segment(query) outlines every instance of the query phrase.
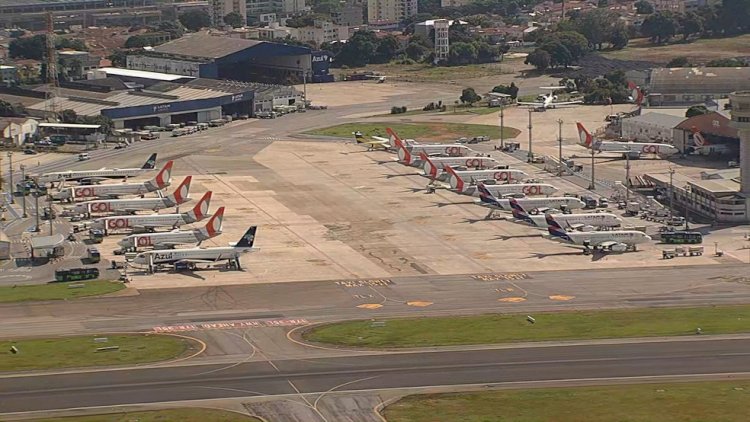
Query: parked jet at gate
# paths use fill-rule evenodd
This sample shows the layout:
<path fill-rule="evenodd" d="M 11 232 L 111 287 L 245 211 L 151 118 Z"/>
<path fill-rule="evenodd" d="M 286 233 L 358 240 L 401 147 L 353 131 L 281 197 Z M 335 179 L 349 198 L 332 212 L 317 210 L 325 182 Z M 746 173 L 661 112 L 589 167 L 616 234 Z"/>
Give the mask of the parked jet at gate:
<path fill-rule="evenodd" d="M 613 153 L 617 153 L 630 156 L 637 159 L 643 155 L 655 155 L 661 157 L 670 156 L 680 151 L 677 148 L 671 145 L 663 143 L 631 142 L 624 142 L 596 140 L 593 137 L 579 121 L 577 127 L 581 145 L 598 152 Z"/>
<path fill-rule="evenodd" d="M 529 175 L 520 170 L 512 169 L 469 170 L 463 171 L 456 171 L 451 165 L 445 165 L 443 168 L 448 176 L 446 181 L 450 184 L 451 188 L 461 193 L 470 188 L 478 182 L 489 180 L 494 180 L 500 183 L 507 182 L 518 181 Z M 550 194 L 557 190 L 556 188 L 550 192 L 541 192 L 541 194 Z"/>
<path fill-rule="evenodd" d="M 100 200 L 88 201 L 77 204 L 73 207 L 73 211 L 82 214 L 90 214 L 116 212 L 127 213 L 132 213 L 136 211 L 151 210 L 155 211 L 160 209 L 173 207 L 184 203 L 189 200 L 189 192 L 192 176 L 187 176 L 174 192 L 166 197 Z"/>
<path fill-rule="evenodd" d="M 537 198 L 521 198 L 516 200 L 526 208 L 531 209 L 543 207 L 547 208 L 550 207 L 559 208 L 564 207 L 567 209 L 578 209 L 583 208 L 585 204 L 577 198 L 565 197 L 541 197 Z M 499 199 L 492 194 L 482 182 L 476 186 L 480 193 L 480 199 L 476 202 L 478 205 L 491 209 L 486 218 L 490 218 L 495 210 L 500 210 L 507 211 L 511 210 L 509 199 Z"/>
<path fill-rule="evenodd" d="M 464 166 L 468 168 L 489 168 L 499 166 L 499 163 L 494 159 L 490 157 L 477 156 L 475 157 L 428 157 L 423 151 L 420 155 L 420 159 L 422 160 L 425 176 L 435 179 L 440 175 L 445 166 Z"/>
<path fill-rule="evenodd" d="M 151 231 L 157 228 L 176 228 L 182 225 L 189 224 L 203 220 L 208 214 L 212 192 L 208 191 L 204 195 L 191 210 L 185 213 L 165 214 L 141 215 L 114 216 L 98 218 L 91 223 L 91 227 L 105 230 L 105 234 L 114 231 L 130 229 L 137 232 Z"/>
<path fill-rule="evenodd" d="M 87 185 L 67 187 L 58 192 L 52 193 L 52 198 L 56 200 L 66 200 L 73 201 L 78 199 L 91 198 L 118 198 L 123 195 L 139 195 L 163 189 L 171 184 L 171 174 L 173 165 L 173 161 L 168 161 L 156 176 L 151 180 L 140 183 L 110 184 L 96 185 Z"/>
<path fill-rule="evenodd" d="M 38 176 L 37 181 L 40 184 L 52 183 L 66 181 L 87 181 L 92 183 L 96 183 L 107 179 L 133 177 L 140 175 L 155 168 L 157 154 L 153 153 L 148 159 L 141 168 L 109 169 L 104 168 L 97 170 L 68 171 L 44 173 Z"/>
<path fill-rule="evenodd" d="M 562 226 L 567 226 L 571 228 L 579 228 L 585 231 L 603 227 L 607 228 L 620 227 L 622 224 L 622 220 L 614 214 L 608 213 L 580 213 L 578 214 L 551 214 L 554 219 Z M 512 213 L 517 222 L 521 222 L 536 227 L 547 229 L 549 226 L 546 219 L 546 214 L 530 215 L 518 201 L 516 198 L 509 198 L 509 202 L 512 209 Z"/>
<path fill-rule="evenodd" d="M 583 102 L 579 100 L 575 101 L 559 102 L 555 102 L 558 97 L 552 93 L 554 91 L 565 87 L 539 87 L 542 89 L 546 89 L 552 91 L 544 95 L 540 95 L 539 97 L 542 101 L 534 102 L 519 102 L 516 104 L 524 106 L 529 106 L 538 109 L 542 109 L 541 112 L 545 109 L 553 109 L 559 106 L 570 106 L 580 104 Z"/>
<path fill-rule="evenodd" d="M 478 154 L 474 150 L 462 144 L 424 144 L 412 143 L 407 145 L 407 142 L 399 138 L 397 134 L 392 129 L 387 128 L 388 134 L 396 147 L 398 156 L 401 163 L 414 166 L 418 166 L 422 163 L 418 158 L 420 153 L 424 153 L 428 155 L 436 156 L 459 157 L 469 156 Z"/>
<path fill-rule="evenodd" d="M 194 267 L 197 263 L 206 263 L 211 264 L 226 260 L 231 265 L 241 271 L 240 256 L 245 253 L 258 250 L 253 247 L 257 226 L 252 226 L 245 233 L 237 244 L 226 247 L 201 248 L 157 250 L 139 253 L 134 260 L 135 264 L 148 266 L 148 271 L 153 272 L 156 266 L 167 264 L 171 265 L 184 264 L 190 267 Z"/>
<path fill-rule="evenodd" d="M 134 249 L 148 247 L 152 247 L 155 249 L 171 249 L 178 245 L 189 244 L 198 244 L 198 247 L 202 241 L 212 238 L 222 233 L 222 228 L 223 216 L 225 208 L 221 206 L 207 222 L 204 227 L 187 231 L 175 230 L 168 232 L 135 234 L 125 237 L 117 243 L 124 249 Z"/>
<path fill-rule="evenodd" d="M 604 231 L 578 232 L 568 232 L 557 222 L 555 217 L 548 214 L 546 217 L 549 235 L 545 238 L 584 247 L 584 254 L 589 254 L 592 250 L 597 249 L 604 251 L 621 252 L 625 252 L 629 250 L 635 251 L 638 244 L 646 243 L 650 241 L 651 237 L 642 232 L 634 230 Z"/>

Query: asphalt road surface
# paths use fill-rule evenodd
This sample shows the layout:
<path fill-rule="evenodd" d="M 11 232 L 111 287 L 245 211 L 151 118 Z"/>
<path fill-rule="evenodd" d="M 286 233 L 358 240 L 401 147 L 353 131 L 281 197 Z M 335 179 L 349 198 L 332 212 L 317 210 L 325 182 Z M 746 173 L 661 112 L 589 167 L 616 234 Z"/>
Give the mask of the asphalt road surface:
<path fill-rule="evenodd" d="M 253 362 L 229 366 L 209 365 L 102 371 L 98 372 L 16 377 L 4 380 L 0 386 L 0 412 L 14 412 L 214 398 L 259 396 L 275 396 L 324 393 L 332 389 L 340 392 L 427 386 L 451 386 L 547 380 L 593 379 L 692 374 L 724 374 L 750 371 L 750 340 L 710 340 L 608 345 L 541 347 L 516 349 L 380 354 L 353 357 Z"/>

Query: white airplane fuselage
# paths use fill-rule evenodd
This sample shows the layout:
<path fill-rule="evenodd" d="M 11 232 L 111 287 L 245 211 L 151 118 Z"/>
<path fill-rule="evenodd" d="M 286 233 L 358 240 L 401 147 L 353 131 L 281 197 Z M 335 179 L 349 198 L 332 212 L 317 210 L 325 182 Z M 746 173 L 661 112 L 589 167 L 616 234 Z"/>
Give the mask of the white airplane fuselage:
<path fill-rule="evenodd" d="M 459 189 L 459 187 L 468 187 L 472 181 L 475 182 L 487 180 L 494 180 L 499 182 L 514 181 L 521 180 L 529 175 L 522 170 L 512 169 L 490 169 L 488 170 L 468 170 L 454 171 L 458 177 L 450 174 L 447 175 L 447 181 L 453 189 Z M 446 176 L 445 171 L 442 176 Z"/>
<path fill-rule="evenodd" d="M 123 248 L 159 247 L 163 245 L 174 244 L 194 244 L 207 239 L 208 237 L 203 235 L 199 230 L 189 230 L 187 231 L 177 231 L 157 233 L 150 233 L 136 234 L 128 236 L 119 241 L 118 244 Z"/>
<path fill-rule="evenodd" d="M 680 152 L 677 148 L 669 144 L 657 143 L 629 142 L 603 141 L 598 141 L 594 146 L 595 150 L 602 152 L 611 152 L 624 153 L 628 152 L 633 153 L 637 153 L 640 155 L 647 155 L 670 156 Z"/>
<path fill-rule="evenodd" d="M 428 160 L 422 161 L 422 167 L 427 177 L 437 178 L 445 166 L 475 168 L 487 168 L 499 166 L 499 164 L 494 158 L 488 157 L 433 157 Z"/>
<path fill-rule="evenodd" d="M 93 228 L 106 229 L 107 232 L 111 231 L 137 228 L 144 228 L 177 227 L 197 221 L 196 219 L 192 218 L 186 213 L 178 214 L 135 215 L 104 217 L 94 220 L 91 225 Z"/>
<path fill-rule="evenodd" d="M 528 210 L 539 208 L 559 208 L 563 206 L 569 209 L 581 209 L 586 205 L 577 198 L 567 197 L 541 197 L 539 198 L 520 198 L 515 200 L 525 209 Z M 497 209 L 508 211 L 512 210 L 508 199 L 497 199 L 497 205 L 478 201 L 476 203 L 488 208 Z"/>
<path fill-rule="evenodd" d="M 135 177 L 154 170 L 154 169 L 131 168 L 129 169 L 105 169 L 97 170 L 71 171 L 44 173 L 38 177 L 38 183 L 43 184 L 55 182 L 59 182 L 65 180 L 98 179 L 124 178 L 129 177 Z"/>
<path fill-rule="evenodd" d="M 58 200 L 66 200 L 70 199 L 74 200 L 113 196 L 134 195 L 139 195 L 160 190 L 157 186 L 149 182 L 143 183 L 111 184 L 66 187 L 62 191 L 53 193 L 52 198 Z"/>
<path fill-rule="evenodd" d="M 161 209 L 171 207 L 177 205 L 166 198 L 139 198 L 135 199 L 122 199 L 100 200 L 89 201 L 81 203 L 75 205 L 74 212 L 91 214 L 102 213 L 106 213 L 120 211 L 140 211 L 151 210 L 155 211 Z"/>
<path fill-rule="evenodd" d="M 560 224 L 569 226 L 582 225 L 596 227 L 607 227 L 605 228 L 620 227 L 622 224 L 622 220 L 614 214 L 608 213 L 583 213 L 579 214 L 553 214 L 554 219 Z M 547 229 L 548 225 L 546 219 L 546 215 L 528 215 L 536 227 Z"/>
<path fill-rule="evenodd" d="M 558 190 L 554 185 L 535 183 L 511 183 L 509 184 L 486 184 L 485 188 L 491 192 L 493 196 L 500 197 L 511 194 L 522 194 L 527 196 L 544 195 L 551 195 L 558 191 Z M 462 191 L 455 190 L 462 194 L 476 197 L 481 196 L 476 186 L 465 186 Z"/>
<path fill-rule="evenodd" d="M 215 261 L 236 259 L 245 252 L 249 252 L 252 248 L 218 247 L 211 248 L 197 248 L 166 250 L 155 250 L 138 254 L 134 260 L 134 263 L 140 265 L 151 265 L 164 264 L 176 262 L 183 260 L 196 260 Z"/>
<path fill-rule="evenodd" d="M 632 230 L 624 230 L 620 231 L 605 231 L 583 232 L 567 232 L 566 235 L 569 239 L 561 237 L 546 235 L 547 238 L 563 243 L 573 244 L 580 246 L 587 246 L 595 248 L 604 243 L 609 242 L 615 242 L 631 246 L 648 242 L 652 239 L 643 232 Z"/>

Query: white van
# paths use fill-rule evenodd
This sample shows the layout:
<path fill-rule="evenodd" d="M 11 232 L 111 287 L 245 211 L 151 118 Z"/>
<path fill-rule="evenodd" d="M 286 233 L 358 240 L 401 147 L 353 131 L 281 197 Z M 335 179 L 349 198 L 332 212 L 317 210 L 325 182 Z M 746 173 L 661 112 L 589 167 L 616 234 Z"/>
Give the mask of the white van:
<path fill-rule="evenodd" d="M 84 152 L 85 153 L 79 153 L 78 158 L 79 161 L 84 161 L 90 159 L 90 158 L 89 154 Z"/>

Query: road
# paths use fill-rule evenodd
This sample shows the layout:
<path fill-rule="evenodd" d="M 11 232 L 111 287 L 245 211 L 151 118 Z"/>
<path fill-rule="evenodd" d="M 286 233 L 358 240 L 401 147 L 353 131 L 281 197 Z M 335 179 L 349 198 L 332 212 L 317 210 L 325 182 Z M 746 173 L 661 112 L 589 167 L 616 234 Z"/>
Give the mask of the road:
<path fill-rule="evenodd" d="M 334 389 L 339 392 L 434 386 L 452 386 L 549 380 L 598 379 L 671 375 L 737 373 L 750 371 L 750 340 L 721 340 L 607 345 L 542 347 L 533 348 L 416 353 L 378 354 L 354 357 L 264 361 L 229 366 L 217 365 L 160 367 L 143 369 L 103 371 L 91 373 L 17 377 L 5 380 L 0 387 L 0 412 L 11 412 L 232 397 L 320 394 Z"/>

